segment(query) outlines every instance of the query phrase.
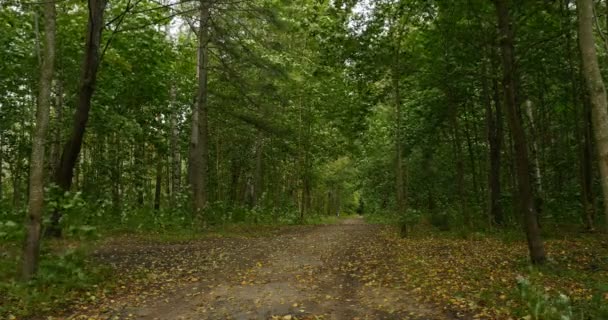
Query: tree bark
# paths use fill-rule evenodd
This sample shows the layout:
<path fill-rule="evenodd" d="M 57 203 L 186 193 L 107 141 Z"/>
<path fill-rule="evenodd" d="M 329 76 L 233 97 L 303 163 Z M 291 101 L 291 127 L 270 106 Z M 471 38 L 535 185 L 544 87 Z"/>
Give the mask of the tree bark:
<path fill-rule="evenodd" d="M 542 214 L 543 205 L 543 179 L 541 171 L 540 162 L 538 143 L 537 142 L 539 133 L 537 127 L 533 110 L 533 104 L 529 99 L 525 103 L 525 113 L 529 121 L 531 141 L 531 147 L 530 149 L 532 161 L 533 183 L 535 196 L 534 200 L 538 218 L 540 227 L 540 218 Z"/>
<path fill-rule="evenodd" d="M 62 191 L 69 191 L 71 187 L 76 163 L 81 149 L 87 123 L 91 106 L 91 101 L 95 88 L 98 68 L 100 61 L 100 49 L 101 35 L 104 27 L 103 16 L 106 3 L 106 0 L 88 0 L 88 8 L 89 14 L 84 55 L 78 91 L 78 104 L 74 116 L 72 129 L 69 137 L 64 146 L 59 164 L 54 177 L 54 181 Z M 52 215 L 51 224 L 48 231 L 49 235 L 57 237 L 61 237 L 61 229 L 59 223 L 61 216 L 61 211 L 55 210 Z"/>
<path fill-rule="evenodd" d="M 515 69 L 514 38 L 511 26 L 511 20 L 508 6 L 509 0 L 495 0 L 494 3 L 496 7 L 502 56 L 504 93 L 509 125 L 511 129 L 515 151 L 516 174 L 517 178 L 519 203 L 519 210 L 523 217 L 524 230 L 526 234 L 531 261 L 534 264 L 543 264 L 546 260 L 546 255 L 538 224 L 531 181 L 530 180 L 530 165 L 529 161 L 527 141 L 523 127 L 521 114 L 518 109 L 517 84 Z"/>
<path fill-rule="evenodd" d="M 45 145 L 49 119 L 52 81 L 54 69 L 55 53 L 56 16 L 55 3 L 48 0 L 44 5 L 44 50 L 42 57 L 38 92 L 35 130 L 33 140 L 30 166 L 28 212 L 26 223 L 27 234 L 23 254 L 22 277 L 26 280 L 31 279 L 36 273 L 38 264 L 41 232 L 41 225 L 44 202 L 44 167 Z"/>
<path fill-rule="evenodd" d="M 581 54 L 583 73 L 590 98 L 592 111 L 593 132 L 595 136 L 602 189 L 603 192 L 604 214 L 606 218 L 606 228 L 608 231 L 608 104 L 605 87 L 600 70 L 593 32 L 593 1 L 589 0 L 577 0 L 579 47 Z"/>
<path fill-rule="evenodd" d="M 200 22 L 198 38 L 199 43 L 198 54 L 198 89 L 196 105 L 196 109 L 193 115 L 193 123 L 192 136 L 190 150 L 190 180 L 193 196 L 193 208 L 196 214 L 201 214 L 207 203 L 208 163 L 208 111 L 207 98 L 208 92 L 207 88 L 208 80 L 208 49 L 209 35 L 208 24 L 210 16 L 209 2 L 205 0 L 200 0 Z"/>

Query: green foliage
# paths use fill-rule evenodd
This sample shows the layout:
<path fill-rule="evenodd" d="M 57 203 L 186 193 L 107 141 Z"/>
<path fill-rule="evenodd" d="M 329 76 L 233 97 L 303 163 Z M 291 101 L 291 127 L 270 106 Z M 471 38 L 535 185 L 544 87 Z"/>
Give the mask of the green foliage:
<path fill-rule="evenodd" d="M 594 291 L 592 299 L 586 303 L 574 305 L 568 296 L 560 293 L 556 296 L 551 295 L 533 284 L 526 278 L 520 276 L 517 279 L 518 292 L 525 309 L 521 311 L 525 314 L 524 319 L 539 320 L 562 320 L 585 319 L 605 319 L 608 315 L 608 305 L 605 303 L 608 292 L 608 286 L 604 285 L 597 285 L 597 289 Z"/>
<path fill-rule="evenodd" d="M 14 221 L 10 220 L 6 220 L 4 221 L 0 221 L 0 241 L 13 241 L 22 239 L 24 235 L 23 228 L 19 224 Z"/>
<path fill-rule="evenodd" d="M 539 320 L 570 320 L 574 319 L 574 315 L 569 297 L 563 294 L 559 294 L 557 297 L 553 297 L 533 286 L 528 279 L 522 277 L 518 277 L 517 282 L 519 293 L 522 300 L 527 309 L 528 315 L 524 316 L 524 319 Z"/>
<path fill-rule="evenodd" d="M 85 294 L 108 275 L 108 270 L 101 267 L 91 259 L 83 247 L 77 250 L 71 249 L 61 252 L 44 251 L 41 257 L 38 274 L 33 280 L 26 282 L 19 281 L 12 277 L 18 268 L 19 259 L 6 259 L 0 256 L 0 315 L 5 316 L 13 315 L 19 318 L 47 313 L 67 306 L 71 301 L 87 299 L 94 303 L 95 297 Z"/>

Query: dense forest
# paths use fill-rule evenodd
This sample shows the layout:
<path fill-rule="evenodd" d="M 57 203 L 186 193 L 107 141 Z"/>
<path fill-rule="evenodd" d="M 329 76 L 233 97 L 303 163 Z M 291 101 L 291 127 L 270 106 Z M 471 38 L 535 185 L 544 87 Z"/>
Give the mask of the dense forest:
<path fill-rule="evenodd" d="M 141 241 L 195 242 L 210 258 L 215 254 L 202 239 L 218 233 L 226 239 L 246 235 L 271 241 L 285 230 L 303 241 L 296 249 L 282 240 L 275 245 L 292 254 L 326 236 L 334 242 L 347 241 L 349 227 L 362 244 L 342 253 L 350 271 L 352 261 L 384 261 L 394 284 L 401 275 L 421 295 L 446 312 L 433 316 L 404 307 L 389 316 L 362 309 L 337 315 L 330 319 L 349 319 L 372 314 L 371 319 L 404 319 L 411 311 L 426 319 L 482 318 L 487 319 L 607 319 L 608 309 L 608 104 L 604 80 L 608 67 L 608 1 L 571 0 L 0 0 L 0 314 L 12 319 L 55 314 L 76 315 L 74 304 L 85 306 L 103 299 L 93 289 L 113 297 L 102 278 L 117 267 L 104 253 L 109 243 L 122 242 L 125 248 L 137 247 Z M 254 318 L 281 316 L 315 320 L 294 302 L 291 310 L 274 310 Z M 454 281 L 456 287 L 442 287 L 462 262 L 461 270 L 478 267 L 480 272 Z M 333 224 L 326 234 L 305 225 Z M 485 280 L 497 284 L 495 289 L 478 289 Z M 382 274 L 381 266 L 354 268 Z M 157 313 L 162 318 L 177 319 L 176 313 Z M 133 271 L 141 261 L 136 259 L 125 266 Z M 435 270 L 441 264 L 443 272 L 425 274 L 423 269 Z M 208 314 L 197 318 L 232 318 Z M 132 286 L 114 283 L 114 290 Z M 83 292 L 95 299 L 80 299 Z"/>

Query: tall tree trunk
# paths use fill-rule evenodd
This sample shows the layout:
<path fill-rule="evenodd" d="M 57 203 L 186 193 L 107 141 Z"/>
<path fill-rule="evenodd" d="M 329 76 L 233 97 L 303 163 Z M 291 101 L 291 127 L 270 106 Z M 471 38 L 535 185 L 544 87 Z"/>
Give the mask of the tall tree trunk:
<path fill-rule="evenodd" d="M 23 254 L 22 277 L 26 280 L 31 279 L 37 270 L 39 255 L 42 216 L 44 203 L 44 165 L 45 145 L 49 119 L 52 81 L 54 69 L 55 53 L 56 13 L 54 1 L 47 1 L 44 5 L 44 49 L 40 74 L 37 103 L 36 122 L 31 155 L 29 185 L 28 213 L 26 223 L 27 234 Z"/>
<path fill-rule="evenodd" d="M 489 215 L 492 223 L 502 227 L 504 220 L 501 198 L 501 185 L 500 181 L 501 173 L 501 153 L 503 133 L 502 130 L 502 110 L 499 97 L 497 82 L 498 81 L 494 80 L 494 100 L 490 96 L 490 91 L 484 67 L 484 72 L 482 84 L 486 109 L 487 137 L 489 146 L 488 155 L 490 166 L 488 173 L 489 199 Z"/>
<path fill-rule="evenodd" d="M 177 118 L 178 114 L 179 114 L 176 109 L 176 87 L 173 85 L 170 92 L 171 106 L 172 111 L 170 121 L 170 126 L 171 134 L 170 138 L 171 150 L 171 187 L 171 200 L 172 208 L 176 203 L 176 198 L 180 192 L 181 174 L 181 156 L 179 144 L 179 130 Z"/>
<path fill-rule="evenodd" d="M 395 113 L 395 162 L 395 188 L 397 211 L 397 215 L 401 216 L 405 214 L 406 208 L 404 189 L 403 151 L 402 148 L 402 120 L 400 83 L 400 77 L 398 69 L 400 64 L 400 48 L 396 45 L 393 52 L 394 56 L 394 62 L 392 68 L 392 84 Z M 407 226 L 403 225 L 401 227 L 404 231 L 401 235 L 405 236 L 405 231 Z M 401 36 L 400 33 L 397 37 L 399 44 L 401 41 Z"/>
<path fill-rule="evenodd" d="M 606 227 L 608 230 L 608 104 L 605 86 L 602 77 L 598 61 L 593 32 L 593 0 L 577 0 L 579 47 L 580 49 L 585 81 L 590 97 L 592 109 L 593 132 L 595 137 L 598 154 L 598 164 L 600 171 L 601 182 L 603 194 L 604 211 Z"/>
<path fill-rule="evenodd" d="M 595 201 L 593 189 L 592 159 L 593 147 L 591 142 L 592 138 L 591 121 L 592 123 L 591 109 L 588 103 L 584 101 L 583 106 L 582 127 L 579 134 L 581 138 L 580 153 L 581 199 L 583 206 L 583 218 L 585 225 L 586 231 L 594 231 L 595 209 Z"/>
<path fill-rule="evenodd" d="M 100 48 L 101 36 L 104 25 L 103 16 L 106 3 L 106 0 L 88 0 L 88 8 L 89 14 L 84 55 L 78 91 L 78 104 L 74 116 L 74 120 L 72 130 L 68 139 L 64 146 L 59 165 L 54 176 L 54 182 L 64 191 L 69 191 L 71 187 L 74 170 L 82 145 L 83 140 L 91 106 L 91 101 L 95 88 L 98 68 L 100 61 Z M 61 237 L 61 229 L 59 223 L 61 216 L 61 211 L 55 210 L 52 215 L 51 224 L 48 231 L 49 235 L 57 237 Z"/>
<path fill-rule="evenodd" d="M 543 179 L 541 171 L 540 162 L 538 143 L 537 143 L 539 134 L 536 123 L 533 110 L 533 104 L 529 99 L 525 103 L 525 112 L 528 119 L 530 128 L 531 146 L 530 150 L 533 162 L 532 169 L 534 178 L 533 180 L 535 199 L 535 205 L 537 213 L 537 217 L 540 227 L 540 219 L 542 214 L 543 194 Z"/>
<path fill-rule="evenodd" d="M 197 214 L 201 214 L 207 203 L 208 163 L 208 108 L 207 104 L 208 64 L 208 48 L 209 36 L 208 25 L 210 14 L 209 2 L 206 0 L 200 0 L 200 22 L 198 38 L 199 43 L 198 54 L 198 89 L 196 105 L 196 111 L 193 115 L 193 123 L 192 136 L 190 150 L 190 180 L 193 196 L 193 209 Z"/>
<path fill-rule="evenodd" d="M 533 192 L 530 177 L 530 166 L 528 154 L 528 148 L 525 133 L 523 128 L 521 114 L 518 110 L 517 83 L 515 69 L 514 39 L 511 27 L 511 20 L 508 6 L 510 1 L 506 0 L 494 0 L 497 14 L 503 64 L 503 82 L 505 99 L 505 103 L 507 107 L 508 121 L 512 132 L 515 151 L 516 173 L 517 177 L 519 204 L 519 210 L 523 218 L 524 229 L 526 234 L 531 261 L 534 264 L 543 264 L 546 260 L 546 255 L 538 224 Z"/>
<path fill-rule="evenodd" d="M 592 119 L 590 103 L 583 81 L 582 70 L 578 70 L 578 76 L 572 42 L 573 38 L 572 32 L 565 33 L 567 49 L 567 54 L 566 58 L 569 63 L 570 78 L 571 80 L 570 88 L 572 101 L 575 111 L 576 134 L 579 141 L 579 175 L 581 192 L 582 216 L 586 231 L 595 231 L 594 220 L 596 214 L 595 203 L 595 194 L 593 191 L 593 169 L 592 156 L 593 152 L 592 139 L 593 135 L 592 130 Z M 570 19 L 570 13 L 568 9 L 570 5 L 570 0 L 563 0 L 561 8 L 564 24 L 568 26 Z M 578 112 L 582 109 L 582 113 Z"/>

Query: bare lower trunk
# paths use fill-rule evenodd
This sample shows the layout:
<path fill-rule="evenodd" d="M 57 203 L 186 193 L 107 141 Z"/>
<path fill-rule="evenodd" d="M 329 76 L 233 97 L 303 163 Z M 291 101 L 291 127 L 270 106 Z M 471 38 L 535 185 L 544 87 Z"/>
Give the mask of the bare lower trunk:
<path fill-rule="evenodd" d="M 534 264 L 543 264 L 546 260 L 546 256 L 542 239 L 540 235 L 531 181 L 530 180 L 530 165 L 529 161 L 527 141 L 522 124 L 521 114 L 518 111 L 517 84 L 515 69 L 514 41 L 511 26 L 511 20 L 508 5 L 508 0 L 494 0 L 496 8 L 498 21 L 502 55 L 504 76 L 503 81 L 505 99 L 505 103 L 507 110 L 509 126 L 513 135 L 513 140 L 515 151 L 516 175 L 517 176 L 519 209 L 520 213 L 523 217 L 524 230 L 526 234 L 531 261 Z"/>
<path fill-rule="evenodd" d="M 104 27 L 103 18 L 106 0 L 88 0 L 89 19 L 88 22 L 85 47 L 78 92 L 78 103 L 74 117 L 74 121 L 70 135 L 63 149 L 60 162 L 54 177 L 54 182 L 64 191 L 69 191 L 71 187 L 75 167 L 80 153 L 91 106 L 91 100 L 94 92 L 100 57 L 100 49 L 101 35 Z M 61 211 L 55 210 L 52 215 L 51 224 L 48 231 L 50 236 L 61 237 L 61 232 L 59 222 L 61 215 Z"/>
<path fill-rule="evenodd" d="M 28 212 L 26 224 L 27 234 L 23 254 L 22 276 L 25 280 L 29 280 L 35 275 L 38 264 L 41 230 L 41 224 L 44 202 L 44 165 L 45 145 L 48 128 L 50 107 L 52 79 L 54 70 L 55 50 L 55 18 L 56 14 L 54 2 L 50 1 L 44 4 L 44 46 L 38 92 L 35 130 L 33 140 L 30 167 Z"/>
<path fill-rule="evenodd" d="M 605 87 L 600 70 L 595 44 L 592 21 L 593 19 L 593 4 L 592 0 L 577 0 L 579 47 L 581 51 L 581 55 L 585 81 L 590 96 L 592 111 L 593 132 L 595 137 L 598 154 L 598 164 L 600 171 L 600 175 L 603 194 L 604 211 L 606 227 L 608 230 L 608 104 Z"/>

